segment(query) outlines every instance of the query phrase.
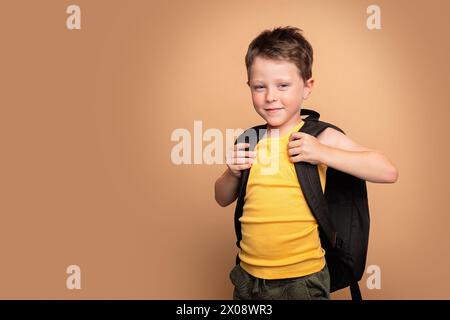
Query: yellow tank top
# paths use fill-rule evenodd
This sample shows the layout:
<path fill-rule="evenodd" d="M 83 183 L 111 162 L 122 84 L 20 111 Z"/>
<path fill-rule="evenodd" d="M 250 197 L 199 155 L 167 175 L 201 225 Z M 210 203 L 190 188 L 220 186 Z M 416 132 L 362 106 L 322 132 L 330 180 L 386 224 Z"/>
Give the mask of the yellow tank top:
<path fill-rule="evenodd" d="M 296 173 L 294 164 L 289 161 L 287 146 L 290 134 L 297 131 L 304 125 L 303 121 L 279 137 L 264 137 L 260 140 L 255 148 L 257 156 L 250 170 L 242 216 L 240 219 L 242 232 L 241 249 L 239 253 L 241 267 L 249 273 L 256 277 L 266 279 L 278 279 L 305 276 L 321 270 L 325 265 L 325 252 L 321 246 L 317 222 L 307 204 L 302 192 Z M 327 166 L 319 163 L 318 168 L 323 191 L 325 187 L 326 173 Z"/>

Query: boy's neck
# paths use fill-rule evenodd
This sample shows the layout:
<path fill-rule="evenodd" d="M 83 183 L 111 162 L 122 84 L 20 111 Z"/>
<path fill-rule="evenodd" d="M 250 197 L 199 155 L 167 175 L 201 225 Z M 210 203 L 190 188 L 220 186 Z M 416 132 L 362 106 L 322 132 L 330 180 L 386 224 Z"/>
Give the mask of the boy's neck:
<path fill-rule="evenodd" d="M 278 135 L 278 137 L 284 136 L 286 134 L 294 127 L 300 124 L 301 123 L 303 123 L 303 121 L 299 116 L 299 118 L 292 121 L 287 122 L 282 124 L 278 126 L 271 126 L 268 122 L 267 125 L 267 134 L 270 138 L 271 134 L 271 130 L 277 129 L 279 130 Z"/>

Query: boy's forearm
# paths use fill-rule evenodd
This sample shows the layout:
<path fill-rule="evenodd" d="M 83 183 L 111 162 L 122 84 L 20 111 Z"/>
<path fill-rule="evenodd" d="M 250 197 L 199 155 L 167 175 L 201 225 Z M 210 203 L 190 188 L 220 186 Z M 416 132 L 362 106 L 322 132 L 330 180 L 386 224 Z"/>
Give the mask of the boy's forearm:
<path fill-rule="evenodd" d="M 238 193 L 239 178 L 235 176 L 227 169 L 222 175 L 222 176 L 218 178 L 215 184 L 215 199 L 218 204 L 224 207 L 227 206 L 236 200 Z"/>
<path fill-rule="evenodd" d="M 321 162 L 330 167 L 335 169 L 352 175 L 367 181 L 377 183 L 393 183 L 397 181 L 398 176 L 398 172 L 395 166 L 381 153 L 374 151 L 349 151 L 335 148 L 328 146 L 324 146 Z"/>

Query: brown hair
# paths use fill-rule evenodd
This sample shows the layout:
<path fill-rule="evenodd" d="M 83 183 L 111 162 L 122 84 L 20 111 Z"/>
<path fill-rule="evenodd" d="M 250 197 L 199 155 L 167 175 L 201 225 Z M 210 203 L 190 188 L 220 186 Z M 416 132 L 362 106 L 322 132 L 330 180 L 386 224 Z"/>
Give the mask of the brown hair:
<path fill-rule="evenodd" d="M 247 70 L 248 79 L 250 79 L 250 70 L 253 62 L 256 57 L 259 56 L 264 58 L 288 61 L 293 63 L 297 66 L 301 78 L 302 78 L 305 83 L 312 75 L 313 53 L 313 49 L 309 42 L 303 37 L 301 29 L 294 27 L 286 26 L 288 27 L 278 27 L 272 30 L 265 30 L 258 35 L 249 45 L 247 53 L 245 57 L 245 62 Z"/>

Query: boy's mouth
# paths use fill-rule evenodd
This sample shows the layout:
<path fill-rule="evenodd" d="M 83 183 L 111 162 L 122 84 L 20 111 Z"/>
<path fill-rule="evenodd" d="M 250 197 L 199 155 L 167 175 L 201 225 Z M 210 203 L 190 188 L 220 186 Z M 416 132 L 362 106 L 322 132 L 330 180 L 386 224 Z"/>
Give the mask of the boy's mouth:
<path fill-rule="evenodd" d="M 269 109 L 264 109 L 269 113 L 275 113 L 283 109 L 284 108 L 267 108 Z"/>

